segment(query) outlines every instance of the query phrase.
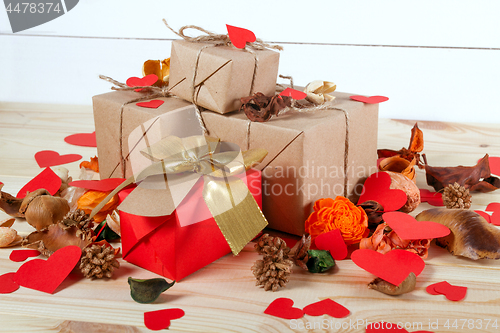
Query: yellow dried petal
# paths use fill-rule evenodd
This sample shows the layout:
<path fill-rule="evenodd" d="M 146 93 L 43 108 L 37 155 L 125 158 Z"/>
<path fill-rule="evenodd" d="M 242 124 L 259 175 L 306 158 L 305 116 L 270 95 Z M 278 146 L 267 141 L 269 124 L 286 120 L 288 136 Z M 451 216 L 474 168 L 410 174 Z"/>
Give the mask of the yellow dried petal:
<path fill-rule="evenodd" d="M 304 91 L 307 95 L 306 99 L 310 102 L 316 104 L 322 104 L 328 101 L 331 101 L 335 99 L 335 97 L 327 94 L 336 90 L 336 86 L 333 82 L 317 80 L 311 82 L 305 87 Z"/>
<path fill-rule="evenodd" d="M 143 76 L 151 74 L 155 74 L 159 78 L 155 85 L 160 87 L 168 85 L 169 76 L 170 68 L 170 57 L 161 61 L 159 60 L 149 60 L 145 61 L 142 68 L 142 72 Z"/>

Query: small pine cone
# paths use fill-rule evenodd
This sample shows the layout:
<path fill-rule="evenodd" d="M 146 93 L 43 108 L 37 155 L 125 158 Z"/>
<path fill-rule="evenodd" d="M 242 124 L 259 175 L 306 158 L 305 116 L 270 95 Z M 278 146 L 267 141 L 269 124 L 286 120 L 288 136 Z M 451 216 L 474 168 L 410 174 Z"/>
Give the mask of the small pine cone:
<path fill-rule="evenodd" d="M 469 209 L 471 205 L 471 195 L 469 194 L 469 190 L 455 182 L 454 184 L 450 184 L 445 188 L 442 196 L 444 205 L 448 208 L 453 209 Z"/>
<path fill-rule="evenodd" d="M 284 256 L 288 256 L 290 249 L 284 240 L 278 237 L 274 237 L 264 233 L 255 245 L 255 248 L 259 254 L 268 255 L 276 253 L 281 250 L 283 250 Z"/>
<path fill-rule="evenodd" d="M 84 249 L 80 263 L 80 269 L 86 278 L 92 279 L 99 278 L 110 278 L 112 275 L 115 268 L 119 268 L 119 264 L 115 257 L 114 253 L 114 249 L 108 246 L 102 245 L 92 244 Z"/>
<path fill-rule="evenodd" d="M 293 261 L 284 257 L 283 250 L 279 250 L 278 253 L 271 255 L 267 255 L 261 260 L 257 260 L 256 263 L 252 266 L 252 270 L 255 277 L 257 286 L 262 286 L 266 292 L 270 290 L 276 291 L 281 287 L 285 287 L 288 282 L 288 276 L 290 275 L 293 264 Z"/>
<path fill-rule="evenodd" d="M 76 226 L 80 229 L 83 230 L 88 230 L 92 228 L 93 226 L 93 219 L 90 219 L 88 214 L 86 214 L 84 210 L 78 209 L 73 212 L 70 212 L 65 215 L 61 223 L 67 227 Z"/>

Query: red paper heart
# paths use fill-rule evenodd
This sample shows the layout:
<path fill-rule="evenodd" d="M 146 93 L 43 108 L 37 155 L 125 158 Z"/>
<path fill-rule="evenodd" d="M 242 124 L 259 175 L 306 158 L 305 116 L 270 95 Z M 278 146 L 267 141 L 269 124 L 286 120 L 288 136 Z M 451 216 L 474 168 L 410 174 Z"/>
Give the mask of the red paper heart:
<path fill-rule="evenodd" d="M 492 225 L 500 226 L 500 203 L 493 202 L 495 203 L 493 203 L 488 204 L 488 205 L 485 210 L 485 211 L 489 212 L 493 212 L 491 216 L 490 217 L 490 223 L 494 224 Z"/>
<path fill-rule="evenodd" d="M 18 284 L 14 281 L 14 277 L 16 273 L 5 273 L 7 274 L 0 275 L 0 294 L 4 294 L 11 293 L 19 289 L 19 284 Z"/>
<path fill-rule="evenodd" d="M 367 325 L 366 329 L 366 333 L 384 333 L 389 332 L 410 333 L 403 327 L 398 325 L 398 324 L 386 322 L 379 322 L 375 323 L 371 323 Z M 425 331 L 421 330 L 423 331 L 414 331 L 411 333 L 435 333 L 430 331 Z"/>
<path fill-rule="evenodd" d="M 69 185 L 90 190 L 99 191 L 105 192 L 113 190 L 127 179 L 121 178 L 107 178 L 109 179 L 95 180 L 80 180 L 74 181 L 69 183 Z"/>
<path fill-rule="evenodd" d="M 158 77 L 154 74 L 151 74 L 147 75 L 142 78 L 135 77 L 131 77 L 127 79 L 126 83 L 129 87 L 146 86 L 150 86 L 157 82 L 158 81 Z M 140 91 L 143 89 L 135 89 L 135 91 Z"/>
<path fill-rule="evenodd" d="M 433 206 L 444 206 L 442 198 L 442 193 L 438 192 L 432 192 L 426 189 L 422 189 L 421 188 L 420 193 L 421 202 L 426 202 Z"/>
<path fill-rule="evenodd" d="M 292 98 L 296 100 L 300 100 L 306 98 L 307 96 L 307 94 L 301 91 L 289 88 L 284 89 L 279 95 L 282 96 L 287 96 Z"/>
<path fill-rule="evenodd" d="M 357 203 L 360 204 L 370 200 L 376 201 L 383 206 L 385 212 L 394 211 L 399 209 L 406 203 L 407 199 L 406 193 L 404 191 L 397 189 L 390 189 L 391 182 L 391 178 L 387 172 L 378 172 L 369 176 L 364 183 L 362 193 Z"/>
<path fill-rule="evenodd" d="M 334 260 L 341 260 L 345 259 L 348 253 L 347 247 L 341 233 L 339 229 L 334 229 L 334 230 L 321 234 L 315 238 L 315 243 L 316 247 L 320 250 L 325 250 L 329 251 Z"/>
<path fill-rule="evenodd" d="M 446 281 L 441 281 L 443 282 L 436 283 L 428 286 L 426 289 L 427 292 L 434 295 L 443 294 L 448 300 L 455 301 L 459 301 L 465 298 L 467 290 L 467 287 L 459 286 L 450 284 Z"/>
<path fill-rule="evenodd" d="M 62 182 L 61 178 L 54 173 L 51 169 L 48 167 L 30 181 L 17 193 L 16 198 L 24 198 L 28 192 L 32 192 L 38 189 L 43 188 L 47 190 L 52 196 L 60 189 Z"/>
<path fill-rule="evenodd" d="M 500 176 L 500 157 L 490 157 L 488 158 L 489 162 L 490 172 L 495 175 Z"/>
<path fill-rule="evenodd" d="M 305 314 L 313 316 L 330 315 L 331 317 L 338 318 L 343 318 L 349 315 L 350 311 L 346 308 L 338 303 L 328 298 L 321 301 L 307 305 L 303 310 Z"/>
<path fill-rule="evenodd" d="M 425 266 L 425 262 L 416 254 L 411 252 L 399 249 L 392 250 L 388 253 L 384 254 L 368 249 L 361 249 L 354 251 L 351 255 L 352 261 L 358 266 L 382 279 L 395 285 L 401 284 L 412 271 L 417 276 L 421 273 Z"/>
<path fill-rule="evenodd" d="M 377 104 L 389 100 L 389 98 L 384 96 L 375 96 L 365 97 L 367 96 L 353 95 L 355 96 L 350 96 L 350 99 L 361 102 L 369 104 Z"/>
<path fill-rule="evenodd" d="M 236 48 L 240 48 L 241 49 L 245 48 L 247 42 L 251 43 L 256 41 L 256 37 L 254 33 L 251 31 L 247 29 L 242 28 L 229 25 L 226 24 L 227 29 L 229 38 L 230 38 L 231 42 Z"/>
<path fill-rule="evenodd" d="M 37 250 L 13 250 L 8 258 L 12 261 L 16 262 L 20 262 L 24 261 L 28 258 L 33 257 L 37 257 L 41 253 Z"/>
<path fill-rule="evenodd" d="M 277 298 L 267 307 L 264 313 L 281 318 L 286 319 L 298 319 L 303 317 L 304 313 L 302 309 L 292 307 L 294 303 L 292 299 L 286 298 Z"/>
<path fill-rule="evenodd" d="M 408 240 L 432 239 L 446 236 L 450 233 L 450 229 L 442 224 L 430 221 L 416 221 L 415 218 L 405 213 L 399 212 L 389 212 L 382 215 L 383 220 L 393 229 L 400 238 Z"/>
<path fill-rule="evenodd" d="M 71 154 L 61 155 L 55 151 L 47 150 L 43 150 L 45 151 L 40 151 L 35 154 L 35 159 L 41 168 L 59 165 L 74 162 L 79 160 L 83 157 L 78 154 Z"/>
<path fill-rule="evenodd" d="M 136 103 L 137 106 L 149 108 L 153 108 L 155 109 L 162 105 L 164 102 L 163 100 L 159 100 L 155 99 L 147 102 L 142 102 Z"/>
<path fill-rule="evenodd" d="M 476 210 L 473 212 L 475 212 L 481 216 L 489 223 L 491 223 L 491 216 L 487 213 L 483 211 Z"/>
<path fill-rule="evenodd" d="M 81 133 L 70 135 L 64 138 L 64 141 L 70 144 L 78 146 L 93 147 L 97 147 L 96 142 L 96 137 L 95 132 L 91 132 L 93 133 Z"/>
<path fill-rule="evenodd" d="M 174 308 L 170 309 L 166 309 L 148 312 L 144 312 L 144 322 L 146 327 L 151 330 L 160 330 L 169 328 L 171 321 L 182 317 L 186 314 L 182 309 L 178 308 Z"/>
<path fill-rule="evenodd" d="M 52 294 L 62 282 L 63 282 L 80 260 L 82 251 L 78 246 L 67 246 L 60 249 L 50 256 L 48 260 L 38 259 L 31 260 L 25 263 L 19 268 L 14 277 L 14 281 L 24 287 Z"/>

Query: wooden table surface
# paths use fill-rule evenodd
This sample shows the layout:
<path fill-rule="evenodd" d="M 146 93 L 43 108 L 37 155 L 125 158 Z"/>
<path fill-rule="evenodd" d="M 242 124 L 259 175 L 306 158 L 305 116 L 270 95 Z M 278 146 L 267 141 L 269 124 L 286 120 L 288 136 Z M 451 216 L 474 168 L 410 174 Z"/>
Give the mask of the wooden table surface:
<path fill-rule="evenodd" d="M 432 244 L 424 271 L 418 276 L 416 290 L 395 298 L 366 288 L 374 276 L 355 265 L 351 260 L 338 261 L 337 266 L 332 272 L 321 274 L 309 274 L 296 266 L 286 288 L 274 293 L 257 288 L 250 267 L 259 257 L 250 244 L 237 256 L 228 255 L 189 276 L 166 292 L 153 304 L 139 304 L 131 300 L 127 277 L 152 278 L 157 275 L 119 259 L 121 266 L 112 279 L 90 281 L 73 274 L 51 295 L 22 287 L 12 294 L 0 294 L 0 332 L 147 332 L 143 319 L 143 312 L 178 307 L 185 311 L 185 317 L 172 321 L 170 332 L 285 332 L 298 331 L 321 332 L 365 332 L 364 324 L 382 321 L 407 324 L 408 332 L 426 330 L 436 332 L 499 332 L 500 294 L 500 262 L 489 260 L 474 261 L 450 255 L 446 250 Z M 71 146 L 62 141 L 67 135 L 92 131 L 94 127 L 91 106 L 49 105 L 0 103 L 0 181 L 4 183 L 4 191 L 15 194 L 28 181 L 41 171 L 33 156 L 38 151 L 48 149 L 64 154 L 79 153 L 86 160 L 97 154 L 95 148 Z M 474 165 L 486 152 L 493 156 L 500 156 L 500 124 L 466 124 L 420 121 L 419 126 L 424 131 L 425 149 L 430 165 L 439 166 Z M 297 321 L 283 320 L 263 313 L 268 304 L 278 297 L 292 298 L 296 306 L 302 308 L 309 304 L 328 297 L 347 307 L 352 312 L 347 318 L 337 319 L 327 316 L 313 317 L 307 315 Z M 396 149 L 407 146 L 414 121 L 379 119 L 378 147 Z M 453 284 L 469 287 L 466 298 L 459 302 L 447 301 L 444 296 L 433 296 L 424 291 L 427 285 L 445 280 Z M 484 209 L 489 202 L 500 202 L 500 192 L 484 194 L 473 194 L 473 209 Z M 0 249 L 0 274 L 15 272 L 21 264 L 8 260 L 11 249 Z M 19 218 L 13 226 L 22 235 L 27 235 L 33 229 Z M 78 161 L 65 165 L 75 179 L 79 176 Z M 417 170 L 417 186 L 427 188 L 423 171 Z M 432 207 L 424 202 L 412 215 Z M 0 221 L 9 216 L 0 212 Z M 315 325 L 316 329 L 306 329 L 306 325 Z M 451 327 L 456 319 L 458 328 Z M 449 328 L 444 327 L 448 320 Z"/>

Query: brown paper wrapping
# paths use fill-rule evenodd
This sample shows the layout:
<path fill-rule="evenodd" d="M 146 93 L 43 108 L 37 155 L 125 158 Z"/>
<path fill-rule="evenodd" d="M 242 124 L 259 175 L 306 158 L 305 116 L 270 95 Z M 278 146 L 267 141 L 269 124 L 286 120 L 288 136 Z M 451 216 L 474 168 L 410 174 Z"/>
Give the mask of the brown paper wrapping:
<path fill-rule="evenodd" d="M 255 54 L 229 46 L 213 46 L 209 43 L 194 43 L 181 40 L 172 41 L 170 77 L 170 92 L 188 101 L 193 101 L 193 77 L 196 70 L 195 87 L 195 103 L 205 108 L 222 114 L 240 109 L 240 98 L 252 95 L 256 92 L 261 92 L 267 95 L 274 94 L 278 71 L 279 59 L 279 53 L 268 50 L 256 50 Z M 254 56 L 258 57 L 253 89 L 251 88 L 256 62 Z M 196 66 L 199 53 L 198 66 Z"/>
<path fill-rule="evenodd" d="M 311 213 L 314 202 L 320 198 L 344 195 L 344 160 L 346 129 L 346 120 L 343 112 L 338 110 L 323 110 L 312 113 L 291 112 L 265 123 L 250 123 L 250 131 L 248 132 L 249 121 L 243 113 L 235 113 L 223 115 L 208 111 L 201 113 L 211 136 L 238 144 L 242 150 L 257 148 L 265 148 L 269 152 L 266 158 L 256 168 L 262 171 L 263 211 L 271 228 L 301 236 L 304 231 L 304 222 Z M 335 100 L 334 107 L 346 110 L 349 115 L 349 144 L 347 178 L 348 184 L 347 191 L 348 197 L 356 202 L 362 188 L 362 182 L 372 173 L 377 171 L 376 160 L 378 117 L 378 105 L 351 101 L 347 93 L 334 92 Z M 120 162 L 119 143 L 119 109 L 121 104 L 135 95 L 129 92 L 114 92 L 94 97 L 94 110 L 98 151 L 102 178 L 111 177 L 121 177 L 120 172 L 109 173 Z M 175 111 L 176 108 L 189 106 L 190 104 L 174 98 L 168 98 L 164 104 L 157 109 L 145 109 L 133 105 L 125 107 L 123 122 L 123 135 L 127 135 L 136 127 L 147 120 L 162 113 Z"/>

